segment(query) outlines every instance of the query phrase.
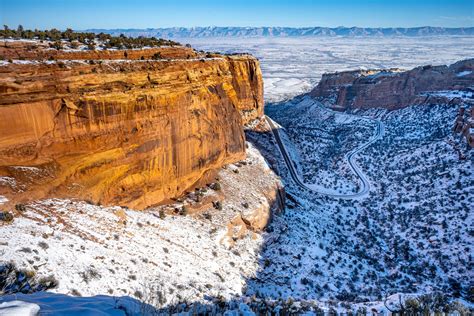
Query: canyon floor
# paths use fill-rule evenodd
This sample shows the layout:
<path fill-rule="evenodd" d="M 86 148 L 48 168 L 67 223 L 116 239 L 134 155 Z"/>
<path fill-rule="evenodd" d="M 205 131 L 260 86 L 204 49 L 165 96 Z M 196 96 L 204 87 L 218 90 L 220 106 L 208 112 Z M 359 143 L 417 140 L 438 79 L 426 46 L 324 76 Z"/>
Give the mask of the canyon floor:
<path fill-rule="evenodd" d="M 297 185 L 291 176 L 287 166 L 281 159 L 274 161 L 274 167 L 284 179 L 286 191 L 291 197 L 286 212 L 275 219 L 271 227 L 279 240 L 266 247 L 262 254 L 266 263 L 257 276 L 249 285 L 250 292 L 266 296 L 286 297 L 290 296 L 305 299 L 350 299 L 355 301 L 380 299 L 395 291 L 409 293 L 438 291 L 447 293 L 469 288 L 473 276 L 471 271 L 473 237 L 471 228 L 474 220 L 472 212 L 474 177 L 472 172 L 473 154 L 459 138 L 452 135 L 451 129 L 457 113 L 457 108 L 449 105 L 427 106 L 414 106 L 395 111 L 375 110 L 358 111 L 356 115 L 348 119 L 346 114 L 332 112 L 310 97 L 300 97 L 288 102 L 267 106 L 267 113 L 283 126 L 284 142 L 305 182 L 316 183 L 320 186 L 343 193 L 358 191 L 360 183 L 344 156 L 369 138 L 377 125 L 365 118 L 376 118 L 385 124 L 385 130 L 382 138 L 356 156 L 356 163 L 370 180 L 371 191 L 368 195 L 349 200 L 334 198 Z M 260 145 L 268 150 L 264 156 L 279 156 L 273 139 L 269 138 Z M 466 158 L 459 159 L 459 147 Z"/>
<path fill-rule="evenodd" d="M 356 59 L 350 49 L 356 40 L 331 39 L 332 45 L 324 40 L 293 42 L 287 39 L 280 42 L 201 43 L 206 50 L 235 51 L 246 49 L 261 55 L 266 91 L 266 115 L 275 121 L 284 146 L 304 187 L 296 182 L 266 120 L 255 122 L 257 129 L 247 129 L 247 159 L 220 169 L 215 183 L 171 203 L 142 212 L 120 207 L 104 207 L 77 200 L 54 199 L 28 204 L 11 225 L 0 226 L 0 257 L 6 261 L 14 261 L 19 268 L 27 268 L 44 277 L 52 275 L 60 281 L 58 287 L 50 292 L 0 298 L 0 310 L 34 310 L 40 306 L 43 312 L 67 315 L 85 313 L 125 315 L 162 314 L 181 311 L 211 313 L 229 309 L 229 315 L 249 314 L 265 305 L 282 314 L 330 312 L 388 313 L 390 307 L 396 310 L 399 299 L 427 293 L 442 293 L 464 298 L 459 300 L 465 307 L 458 307 L 467 314 L 474 305 L 466 299 L 473 280 L 474 215 L 471 208 L 474 203 L 474 153 L 452 129 L 459 108 L 453 105 L 413 106 L 398 110 L 356 110 L 340 113 L 329 110 L 326 105 L 301 93 L 306 92 L 318 81 L 322 72 L 361 67 L 410 67 L 432 61 L 436 64 L 449 63 L 461 59 L 473 38 L 434 38 L 421 45 L 413 39 L 403 39 L 390 49 L 391 39 L 383 39 L 387 45 L 379 45 L 371 38 Z M 268 207 L 268 192 L 281 186 L 286 190 L 286 209 L 273 213 L 271 225 L 259 232 L 259 210 Z M 360 178 L 348 162 L 347 154 L 364 147 L 351 159 L 368 183 L 368 193 L 346 198 L 364 189 Z M 12 179 L 0 178 L 4 185 L 14 185 Z M 378 126 L 383 126 L 383 133 L 376 134 Z M 439 48 L 446 48 L 443 54 L 438 54 Z"/>

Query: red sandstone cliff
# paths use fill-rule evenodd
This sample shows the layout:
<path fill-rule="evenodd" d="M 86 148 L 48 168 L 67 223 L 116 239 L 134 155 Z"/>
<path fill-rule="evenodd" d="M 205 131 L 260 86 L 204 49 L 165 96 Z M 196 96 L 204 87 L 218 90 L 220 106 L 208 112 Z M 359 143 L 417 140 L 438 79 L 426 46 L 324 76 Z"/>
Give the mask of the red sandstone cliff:
<path fill-rule="evenodd" d="M 103 204 L 123 205 L 141 209 L 178 195 L 191 187 L 206 174 L 222 165 L 242 159 L 245 155 L 245 138 L 242 125 L 263 114 L 263 85 L 258 60 L 250 56 L 215 56 L 206 58 L 189 49 L 182 47 L 121 51 L 97 51 L 65 52 L 50 50 L 39 50 L 32 56 L 24 46 L 0 47 L 0 55 L 19 60 L 0 62 L 0 177 L 16 180 L 14 184 L 0 185 L 0 193 L 15 202 L 47 197 L 77 197 Z M 149 59 L 158 52 L 169 59 Z"/>
<path fill-rule="evenodd" d="M 350 108 L 381 108 L 396 109 L 417 103 L 424 102 L 426 98 L 423 94 L 427 92 L 441 90 L 462 90 L 471 89 L 474 85 L 474 59 L 469 59 L 447 66 L 423 66 L 404 72 L 397 69 L 379 70 L 363 70 L 342 72 L 330 74 L 324 74 L 318 86 L 310 92 L 310 95 L 328 101 L 334 108 L 343 110 Z"/>

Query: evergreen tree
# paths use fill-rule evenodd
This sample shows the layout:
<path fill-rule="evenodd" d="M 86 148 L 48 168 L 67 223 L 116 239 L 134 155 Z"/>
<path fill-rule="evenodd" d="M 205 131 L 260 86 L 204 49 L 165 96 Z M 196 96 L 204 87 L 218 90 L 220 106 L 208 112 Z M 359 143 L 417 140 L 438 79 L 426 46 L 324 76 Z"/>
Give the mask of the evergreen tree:
<path fill-rule="evenodd" d="M 18 37 L 22 37 L 24 29 L 22 25 L 18 25 L 17 30 L 17 35 Z"/>

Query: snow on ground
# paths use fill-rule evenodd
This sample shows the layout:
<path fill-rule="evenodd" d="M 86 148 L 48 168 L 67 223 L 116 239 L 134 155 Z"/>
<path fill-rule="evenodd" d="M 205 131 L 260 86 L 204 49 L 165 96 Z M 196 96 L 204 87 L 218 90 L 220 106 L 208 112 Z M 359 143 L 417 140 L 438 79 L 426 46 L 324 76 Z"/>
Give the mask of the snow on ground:
<path fill-rule="evenodd" d="M 89 64 L 89 60 L 75 60 L 71 59 L 67 60 L 18 60 L 0 60 L 0 67 L 4 66 L 5 67 L 11 64 L 29 65 L 33 65 L 50 64 L 48 65 L 57 64 L 61 64 L 66 66 L 78 64 Z M 165 58 L 161 59 L 153 60 L 153 62 L 161 62 L 165 63 L 177 61 L 180 62 L 193 62 L 205 60 L 206 61 L 221 60 L 225 59 L 221 57 L 199 57 L 201 58 L 177 59 L 167 59 Z M 106 59 L 101 61 L 101 63 L 109 66 L 113 66 L 118 63 L 125 63 L 129 64 L 142 63 L 146 63 L 150 61 L 146 59 L 142 60 L 118 59 Z"/>
<path fill-rule="evenodd" d="M 39 311 L 41 315 L 70 316 L 90 315 L 93 316 L 104 316 L 108 315 L 121 316 L 140 316 L 146 314 L 142 312 L 147 310 L 147 306 L 132 298 L 128 297 L 117 297 L 101 295 L 90 297 L 75 297 L 66 295 L 47 292 L 38 292 L 33 294 L 18 294 L 0 298 L 0 302 L 4 300 L 0 305 L 0 315 L 5 316 L 32 316 L 37 315 Z"/>
<path fill-rule="evenodd" d="M 472 71 L 463 71 L 458 73 L 457 72 L 457 77 L 462 77 L 468 75 L 472 73 Z"/>
<path fill-rule="evenodd" d="M 9 177 L 3 176 L 5 177 L 0 177 L 0 186 L 4 186 L 15 187 L 17 184 L 15 179 L 11 177 Z"/>
<path fill-rule="evenodd" d="M 467 297 L 474 276 L 471 266 L 474 241 L 474 213 L 471 206 L 474 202 L 473 151 L 466 150 L 466 143 L 451 133 L 458 109 L 449 105 L 415 106 L 391 112 L 377 110 L 357 111 L 362 120 L 353 124 L 330 118 L 317 102 L 308 103 L 306 98 L 296 98 L 291 103 L 269 106 L 266 112 L 284 127 L 298 154 L 300 165 L 319 163 L 318 177 L 327 177 L 337 186 L 339 179 L 349 182 L 344 168 L 339 167 L 335 153 L 343 154 L 372 133 L 374 126 L 365 124 L 362 116 L 377 117 L 386 125 L 384 138 L 359 154 L 355 160 L 371 181 L 372 190 L 366 198 L 349 201 L 327 198 L 301 189 L 293 183 L 281 158 L 271 162 L 282 177 L 288 194 L 295 198 L 288 202 L 286 213 L 276 217 L 270 228 L 274 235 L 274 242 L 266 245 L 262 254 L 264 264 L 255 278 L 249 281 L 247 294 L 265 297 L 326 300 L 359 301 L 380 300 L 395 292 L 412 293 L 438 292 Z M 271 139 L 261 137 L 259 145 L 267 157 L 280 157 Z"/>
<path fill-rule="evenodd" d="M 287 142 L 291 157 L 293 156 L 302 175 L 304 182 L 313 187 L 331 194 L 335 193 L 343 194 L 359 192 L 359 181 L 345 159 L 345 154 L 364 143 L 373 133 L 375 123 L 367 120 L 362 117 L 358 118 L 331 111 L 315 103 L 308 97 L 303 99 L 298 99 L 276 106 L 270 106 L 265 110 L 270 117 L 278 117 L 279 123 L 287 127 L 283 135 L 287 135 L 292 140 Z M 315 137 L 318 137 L 318 146 L 314 146 Z M 302 162 L 300 157 L 304 157 L 304 163 Z"/>
<path fill-rule="evenodd" d="M 209 297 L 229 297 L 242 294 L 247 279 L 254 275 L 259 265 L 258 256 L 263 240 L 261 234 L 237 223 L 231 224 L 233 220 L 252 216 L 253 210 L 260 209 L 264 215 L 269 207 L 266 197 L 271 190 L 275 189 L 279 181 L 255 148 L 249 143 L 247 159 L 242 162 L 229 165 L 218 173 L 221 189 L 213 190 L 209 188 L 193 192 L 173 205 L 168 205 L 141 212 L 118 207 L 102 207 L 79 201 L 53 199 L 40 201 L 26 205 L 26 210 L 16 214 L 12 224 L 0 224 L 0 257 L 2 262 L 14 262 L 19 268 L 32 271 L 39 276 L 53 275 L 59 282 L 59 286 L 52 291 L 56 293 L 90 296 L 96 295 L 129 296 L 146 300 L 146 293 L 153 287 L 159 287 L 167 304 L 173 304 L 184 300 L 201 301 Z M 212 204 L 218 201 L 223 205 L 221 211 Z M 187 216 L 176 214 L 183 211 L 185 205 Z M 194 201 L 198 192 L 201 199 L 199 203 Z"/>
<path fill-rule="evenodd" d="M 0 303 L 0 316 L 35 316 L 39 309 L 41 315 L 69 316 L 82 315 L 105 315 L 126 316 L 179 315 L 185 316 L 198 315 L 223 315 L 227 316 L 236 315 L 250 316 L 259 315 L 346 315 L 350 314 L 365 315 L 390 315 L 390 311 L 400 309 L 400 302 L 405 305 L 416 297 L 415 295 L 406 295 L 398 293 L 389 296 L 382 301 L 376 301 L 365 303 L 347 304 L 333 301 L 323 302 L 311 300 L 305 300 L 295 301 L 291 299 L 285 300 L 264 300 L 254 297 L 243 297 L 225 302 L 216 302 L 212 304 L 204 304 L 197 302 L 188 305 L 182 304 L 171 309 L 156 309 L 149 305 L 129 297 L 96 296 L 92 297 L 76 297 L 46 292 L 39 292 L 29 295 L 19 294 L 14 296 L 7 296 L 4 303 Z M 443 298 L 434 296 L 425 298 L 423 307 L 430 306 L 440 314 L 449 310 L 448 315 L 469 315 L 469 310 L 474 305 L 462 300 L 458 300 L 451 302 L 443 301 Z M 406 313 L 410 315 L 421 314 L 419 310 L 413 309 Z"/>
<path fill-rule="evenodd" d="M 449 99 L 458 98 L 460 98 L 464 100 L 469 100 L 473 101 L 474 99 L 474 93 L 470 91 L 452 90 L 441 90 L 443 91 L 438 91 L 428 92 L 421 95 L 428 95 L 445 97 Z"/>
<path fill-rule="evenodd" d="M 9 201 L 8 200 L 5 196 L 4 196 L 0 195 L 0 205 L 4 204 Z"/>
<path fill-rule="evenodd" d="M 32 316 L 37 315 L 40 309 L 39 305 L 18 300 L 8 301 L 0 304 L 0 315 L 5 316 Z"/>
<path fill-rule="evenodd" d="M 471 57 L 466 53 L 471 51 L 474 44 L 474 37 L 451 36 L 417 38 L 389 37 L 380 38 L 370 37 L 351 38 L 347 37 L 284 38 L 188 38 L 178 39 L 182 43 L 189 43 L 198 50 L 215 51 L 227 53 L 248 52 L 260 59 L 265 87 L 265 102 L 273 102 L 286 100 L 312 89 L 320 79 L 323 73 L 347 70 L 362 69 L 373 69 L 400 68 L 409 69 L 422 65 L 452 64 L 457 61 Z"/>

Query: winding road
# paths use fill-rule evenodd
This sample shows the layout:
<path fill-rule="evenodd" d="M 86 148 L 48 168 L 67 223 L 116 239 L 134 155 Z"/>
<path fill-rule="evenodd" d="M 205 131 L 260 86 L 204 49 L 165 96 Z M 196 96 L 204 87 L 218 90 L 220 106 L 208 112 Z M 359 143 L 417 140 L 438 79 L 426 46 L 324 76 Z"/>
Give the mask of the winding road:
<path fill-rule="evenodd" d="M 379 120 L 368 118 L 363 118 L 365 119 L 374 121 L 377 125 L 374 135 L 366 142 L 360 146 L 354 149 L 345 155 L 345 158 L 352 171 L 356 174 L 360 181 L 362 186 L 360 191 L 356 193 L 350 193 L 346 194 L 342 193 L 329 193 L 325 190 L 320 189 L 313 185 L 305 183 L 300 176 L 297 171 L 280 136 L 276 123 L 269 117 L 265 116 L 268 123 L 271 128 L 279 149 L 290 172 L 290 174 L 294 182 L 299 186 L 310 191 L 316 192 L 319 194 L 335 198 L 352 199 L 364 196 L 368 194 L 370 190 L 370 184 L 365 174 L 364 174 L 353 160 L 355 155 L 383 137 L 384 133 L 384 124 Z M 350 116 L 355 116 L 347 114 L 339 113 L 339 115 Z M 356 116 L 360 119 L 364 117 Z"/>

